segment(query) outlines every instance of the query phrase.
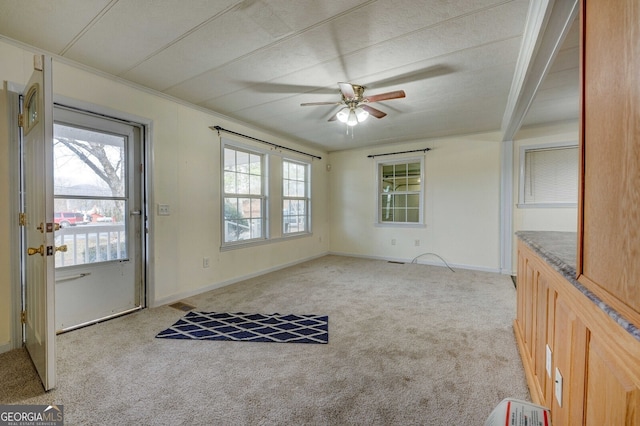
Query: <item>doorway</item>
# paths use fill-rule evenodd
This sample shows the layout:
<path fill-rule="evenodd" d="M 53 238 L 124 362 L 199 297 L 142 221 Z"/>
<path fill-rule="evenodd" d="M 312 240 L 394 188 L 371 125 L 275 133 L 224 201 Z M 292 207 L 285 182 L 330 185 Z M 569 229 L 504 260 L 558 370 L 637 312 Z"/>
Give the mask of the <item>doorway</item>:
<path fill-rule="evenodd" d="M 55 328 L 57 333 L 64 332 L 140 309 L 145 307 L 146 210 L 144 201 L 145 197 L 143 126 L 136 124 L 59 105 L 54 105 L 53 151 L 54 245 L 59 248 L 55 253 Z"/>

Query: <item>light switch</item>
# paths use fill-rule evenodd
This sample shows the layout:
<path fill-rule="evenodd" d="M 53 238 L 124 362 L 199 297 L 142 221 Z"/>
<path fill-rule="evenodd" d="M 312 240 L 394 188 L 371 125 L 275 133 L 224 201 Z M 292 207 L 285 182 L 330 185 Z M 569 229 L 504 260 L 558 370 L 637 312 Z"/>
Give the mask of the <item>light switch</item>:
<path fill-rule="evenodd" d="M 561 408 L 562 406 L 562 394 L 563 382 L 563 378 L 558 368 L 556 368 L 555 371 L 555 396 L 558 403 Z"/>

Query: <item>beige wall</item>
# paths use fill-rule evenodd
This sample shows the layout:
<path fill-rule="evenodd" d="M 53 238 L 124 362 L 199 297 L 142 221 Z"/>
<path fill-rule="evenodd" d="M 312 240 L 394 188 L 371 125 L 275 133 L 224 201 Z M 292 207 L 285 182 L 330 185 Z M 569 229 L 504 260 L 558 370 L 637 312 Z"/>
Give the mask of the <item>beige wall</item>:
<path fill-rule="evenodd" d="M 53 75 L 54 97 L 65 102 L 140 117 L 150 123 L 151 135 L 149 142 L 151 162 L 150 205 L 151 221 L 150 272 L 148 287 L 150 305 L 166 303 L 235 281 L 325 254 L 328 250 L 327 189 L 326 154 L 283 140 L 229 120 L 115 80 L 62 62 L 54 58 Z M 220 144 L 217 133 L 208 128 L 215 125 L 323 157 L 312 162 L 313 236 L 289 239 L 275 239 L 272 243 L 241 249 L 220 251 Z M 0 80 L 24 85 L 31 73 L 32 53 L 0 40 Z M 11 293 L 14 278 L 3 266 L 0 270 L 0 351 L 9 347 L 11 332 L 11 311 L 6 305 L 16 296 Z M 10 193 L 7 163 L 14 160 L 4 155 L 9 143 L 5 124 L 0 133 L 0 198 L 6 200 Z M 3 211 L 0 215 L 0 230 L 5 242 L 7 233 L 14 225 Z M 170 205 L 171 216 L 155 216 L 157 203 Z M 1 244 L 0 261 L 6 262 L 7 254 L 19 247 Z M 203 256 L 212 259 L 210 268 L 203 268 Z"/>
<path fill-rule="evenodd" d="M 500 271 L 500 167 L 501 134 L 497 132 L 412 142 L 392 146 L 324 153 L 311 150 L 218 116 L 55 59 L 54 64 L 54 92 L 58 99 L 115 113 L 133 115 L 150 124 L 151 134 L 149 144 L 152 169 L 150 187 L 151 237 L 149 275 L 149 303 L 153 305 L 165 303 L 329 252 L 376 258 L 409 261 L 419 255 L 419 262 L 442 264 L 438 258 L 423 253 L 435 253 L 454 266 L 494 271 Z M 324 159 L 312 161 L 313 185 L 313 235 L 235 250 L 220 251 L 220 148 L 217 134 L 208 128 L 214 124 L 276 143 L 320 155 Z M 375 226 L 376 192 L 376 160 L 367 158 L 368 154 L 426 148 L 433 148 L 425 154 L 425 226 L 420 228 L 391 228 Z M 514 205 L 513 229 L 575 230 L 576 209 L 517 209 Z M 7 262 L 16 247 L 4 243 L 0 247 L 0 352 L 10 347 L 12 287 L 17 278 L 10 275 Z M 564 125 L 521 131 L 514 143 L 514 203 L 517 202 L 519 145 L 577 140 L 577 122 Z M 30 76 L 33 53 L 0 40 L 0 80 L 24 85 Z M 14 159 L 7 155 L 9 143 L 3 111 L 0 107 L 0 198 L 7 200 L 11 194 L 9 166 Z M 0 214 L 0 235 L 6 243 L 15 224 L 8 213 L 3 210 Z M 158 203 L 170 205 L 171 216 L 155 216 Z M 202 257 L 211 258 L 211 268 L 202 268 Z M 279 224 L 271 224 L 274 236 L 279 236 Z M 270 208 L 278 208 L 275 197 Z"/>
<path fill-rule="evenodd" d="M 558 143 L 578 144 L 578 121 L 547 126 L 524 129 L 519 132 L 514 140 L 513 157 L 513 229 L 514 233 L 521 230 L 577 232 L 577 207 L 560 207 L 526 208 L 517 206 L 519 193 L 520 177 L 519 169 L 520 165 L 520 148 L 529 145 L 540 145 Z M 517 257 L 516 236 L 513 238 L 512 269 L 515 273 L 517 267 Z"/>
<path fill-rule="evenodd" d="M 451 264 L 467 268 L 498 271 L 500 267 L 499 258 L 500 133 L 483 134 L 414 142 L 372 149 L 342 151 L 330 153 L 329 160 L 331 165 L 330 186 L 331 252 L 378 258 L 408 261 L 424 253 L 435 253 Z M 425 227 L 404 228 L 396 227 L 383 227 L 375 225 L 376 193 L 376 161 L 380 159 L 396 159 L 424 154 L 425 166 Z M 433 149 L 426 153 L 399 155 L 371 159 L 366 155 L 427 148 Z M 437 257 L 427 255 L 419 258 L 419 262 L 442 264 Z"/>

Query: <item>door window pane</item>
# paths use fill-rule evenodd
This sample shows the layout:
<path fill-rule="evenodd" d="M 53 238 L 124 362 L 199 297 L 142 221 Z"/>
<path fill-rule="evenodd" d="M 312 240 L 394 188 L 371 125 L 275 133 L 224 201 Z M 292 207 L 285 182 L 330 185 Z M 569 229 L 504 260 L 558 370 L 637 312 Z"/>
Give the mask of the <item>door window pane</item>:
<path fill-rule="evenodd" d="M 119 135 L 113 135 L 60 124 L 54 124 L 54 191 L 56 195 L 125 197 L 125 147 L 126 137 Z"/>
<path fill-rule="evenodd" d="M 128 215 L 126 158 L 127 150 L 127 137 L 56 123 L 54 127 L 54 222 L 61 227 L 55 234 L 56 247 L 66 246 L 66 251 L 57 250 L 55 254 L 55 267 L 62 267 L 93 263 L 128 259 L 127 220 Z"/>

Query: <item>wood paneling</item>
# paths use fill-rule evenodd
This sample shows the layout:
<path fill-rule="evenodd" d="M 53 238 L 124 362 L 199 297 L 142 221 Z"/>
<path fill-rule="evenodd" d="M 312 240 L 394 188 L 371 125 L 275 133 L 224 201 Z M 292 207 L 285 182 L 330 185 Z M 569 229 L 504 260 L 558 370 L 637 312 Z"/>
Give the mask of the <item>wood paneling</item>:
<path fill-rule="evenodd" d="M 518 311 L 514 328 L 533 402 L 550 407 L 554 426 L 593 425 L 640 425 L 640 341 L 624 329 L 573 285 L 547 264 L 523 243 L 519 241 L 518 278 Z M 555 372 L 556 367 L 563 377 L 562 406 L 556 401 Z M 546 376 L 546 344 L 552 350 L 551 377 Z M 531 339 L 525 342 L 524 323 L 531 324 Z"/>
<path fill-rule="evenodd" d="M 636 0 L 608 0 L 588 1 L 583 1 L 583 64 L 582 69 L 583 91 L 583 134 L 582 138 L 583 160 L 582 198 L 580 206 L 582 212 L 581 253 L 579 264 L 580 281 L 636 324 L 640 321 L 640 269 L 638 261 L 640 257 L 640 87 L 639 80 L 640 60 L 640 3 Z"/>
<path fill-rule="evenodd" d="M 552 417 L 554 425 L 580 425 L 583 421 L 583 401 L 585 376 L 584 371 L 587 343 L 587 328 L 577 314 L 573 307 L 568 304 L 564 299 L 558 298 L 555 311 L 554 361 L 552 365 L 552 378 L 555 383 L 555 371 L 559 370 L 562 376 L 562 391 L 558 392 L 561 396 L 561 405 L 554 389 L 551 403 Z"/>
<path fill-rule="evenodd" d="M 581 0 L 581 17 L 581 154 L 577 272 L 580 283 L 631 323 L 640 327 L 640 0 Z M 514 326 L 533 401 L 551 407 L 553 426 L 594 425 L 640 425 L 640 342 L 597 304 L 540 258 L 523 243 L 518 243 L 518 314 Z M 543 350 L 547 343 L 552 351 L 552 378 L 546 376 L 543 363 L 546 359 Z M 556 368 L 563 375 L 562 405 L 556 400 L 560 392 L 554 385 Z"/>
<path fill-rule="evenodd" d="M 623 371 L 621 362 L 615 359 L 610 347 L 605 344 L 596 336 L 589 342 L 588 383 L 586 397 L 586 424 L 595 426 L 608 425 L 637 425 L 640 421 L 640 389 L 637 382 L 634 382 L 628 371 Z"/>

